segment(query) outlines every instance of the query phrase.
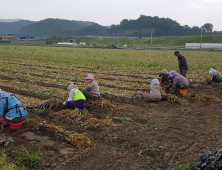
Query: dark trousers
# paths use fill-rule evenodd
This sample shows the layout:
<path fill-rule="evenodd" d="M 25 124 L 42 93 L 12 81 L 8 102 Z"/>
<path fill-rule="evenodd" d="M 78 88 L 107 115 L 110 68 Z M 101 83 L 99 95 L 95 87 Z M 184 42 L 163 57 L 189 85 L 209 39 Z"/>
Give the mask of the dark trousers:
<path fill-rule="evenodd" d="M 181 70 L 180 69 L 180 74 L 186 78 L 187 70 L 185 69 Z"/>
<path fill-rule="evenodd" d="M 25 119 L 26 121 L 26 116 L 21 116 L 23 117 L 17 117 L 11 120 L 8 120 L 8 122 L 13 123 L 19 123 L 24 121 Z"/>
<path fill-rule="evenodd" d="M 67 100 L 66 105 L 70 108 L 76 109 L 75 108 L 83 109 L 87 106 L 87 102 L 84 100 L 78 100 L 76 101 L 68 101 Z"/>

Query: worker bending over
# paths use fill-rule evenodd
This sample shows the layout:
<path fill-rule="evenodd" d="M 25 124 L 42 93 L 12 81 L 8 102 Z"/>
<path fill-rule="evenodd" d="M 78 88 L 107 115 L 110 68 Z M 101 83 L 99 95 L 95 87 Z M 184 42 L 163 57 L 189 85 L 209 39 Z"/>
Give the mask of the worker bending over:
<path fill-rule="evenodd" d="M 156 101 L 160 101 L 164 96 L 164 92 L 163 92 L 158 79 L 153 79 L 150 84 L 150 93 L 143 93 L 142 96 L 149 102 Z"/>
<path fill-rule="evenodd" d="M 77 108 L 80 109 L 84 109 L 87 105 L 86 99 L 82 92 L 79 90 L 76 84 L 77 83 L 71 82 L 69 86 L 68 85 L 67 90 L 69 94 L 68 100 L 62 104 L 69 106 L 68 107 L 73 109 Z"/>
<path fill-rule="evenodd" d="M 213 78 L 212 77 L 212 81 L 216 81 L 214 82 L 218 83 L 222 82 L 222 74 L 218 71 L 212 68 L 209 69 L 209 74 L 212 74 Z"/>
<path fill-rule="evenodd" d="M 178 73 L 174 70 L 173 69 L 170 73 L 169 77 L 173 79 L 173 83 L 166 89 L 166 91 L 171 88 L 172 90 L 172 92 L 176 92 L 182 89 L 188 89 L 189 82 L 188 82 L 186 78 Z"/>
<path fill-rule="evenodd" d="M 0 88 L 0 120 L 2 123 L 2 128 L 9 126 L 11 128 L 13 128 L 18 125 L 20 128 L 25 121 L 27 114 L 28 114 L 26 108 L 17 97 L 15 94 L 3 92 Z"/>

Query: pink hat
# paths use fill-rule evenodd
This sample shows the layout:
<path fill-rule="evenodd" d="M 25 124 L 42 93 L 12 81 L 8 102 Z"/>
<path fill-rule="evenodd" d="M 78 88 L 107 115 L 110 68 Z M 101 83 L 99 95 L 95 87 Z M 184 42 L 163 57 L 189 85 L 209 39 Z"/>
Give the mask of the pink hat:
<path fill-rule="evenodd" d="M 88 74 L 87 79 L 86 77 L 85 82 L 89 84 L 94 81 L 95 81 L 93 74 Z"/>
<path fill-rule="evenodd" d="M 91 79 L 91 80 L 95 78 L 93 76 L 89 76 L 85 79 Z"/>
<path fill-rule="evenodd" d="M 87 78 L 85 79 L 94 79 L 94 78 L 93 74 L 88 74 Z"/>

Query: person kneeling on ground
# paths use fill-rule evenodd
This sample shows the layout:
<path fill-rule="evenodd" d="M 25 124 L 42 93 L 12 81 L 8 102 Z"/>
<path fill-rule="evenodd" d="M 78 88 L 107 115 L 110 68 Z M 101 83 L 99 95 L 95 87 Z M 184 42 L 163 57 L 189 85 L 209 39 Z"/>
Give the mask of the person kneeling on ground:
<path fill-rule="evenodd" d="M 100 92 L 99 87 L 97 82 L 94 78 L 93 74 L 88 74 L 87 79 L 86 77 L 85 82 L 89 84 L 87 88 L 86 89 L 85 91 L 83 88 L 82 92 L 85 96 L 86 97 L 86 101 L 95 100 L 99 99 L 100 97 Z"/>
<path fill-rule="evenodd" d="M 158 79 L 154 79 L 151 81 L 150 88 L 150 93 L 144 93 L 142 94 L 145 99 L 150 102 L 155 101 L 160 101 L 164 96 L 164 92 L 163 92 Z"/>
<path fill-rule="evenodd" d="M 169 74 L 165 68 L 162 72 L 162 73 L 159 74 L 159 77 L 162 77 L 162 83 L 166 82 L 171 83 L 172 83 L 173 80 L 170 78 L 169 79 Z"/>
<path fill-rule="evenodd" d="M 68 107 L 73 109 L 77 108 L 80 109 L 84 109 L 87 105 L 86 99 L 84 95 L 78 88 L 76 85 L 76 83 L 72 82 L 71 82 L 69 86 L 68 85 L 67 90 L 69 94 L 68 100 L 62 104 L 69 106 Z"/>
<path fill-rule="evenodd" d="M 17 96 L 11 93 L 7 93 L 3 91 L 0 88 L 0 120 L 5 128 L 6 127 L 9 125 L 9 127 L 10 127 L 19 123 L 21 123 L 20 126 L 20 128 L 25 121 L 26 117 L 28 113 L 26 108 L 17 97 Z"/>
<path fill-rule="evenodd" d="M 222 82 L 222 74 L 218 71 L 212 68 L 209 69 L 209 74 L 212 74 L 213 78 L 212 77 L 212 81 L 216 81 L 214 82 L 218 83 Z"/>
<path fill-rule="evenodd" d="M 166 89 L 166 91 L 171 88 L 172 90 L 172 92 L 176 92 L 177 90 L 179 91 L 181 89 L 188 89 L 189 82 L 188 82 L 186 78 L 178 73 L 174 70 L 173 70 L 170 72 L 170 76 L 169 77 L 173 79 L 173 83 Z"/>

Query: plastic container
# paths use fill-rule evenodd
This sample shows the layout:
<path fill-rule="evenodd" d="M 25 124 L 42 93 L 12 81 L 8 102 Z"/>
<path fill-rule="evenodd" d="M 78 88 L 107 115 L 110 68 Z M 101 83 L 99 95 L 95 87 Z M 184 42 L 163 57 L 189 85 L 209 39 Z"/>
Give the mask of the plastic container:
<path fill-rule="evenodd" d="M 9 123 L 9 127 L 12 129 L 14 129 L 21 128 L 23 123 L 26 121 L 22 121 L 24 122 L 16 123 Z"/>
<path fill-rule="evenodd" d="M 188 90 L 189 89 L 180 89 L 180 94 L 187 94 Z"/>

